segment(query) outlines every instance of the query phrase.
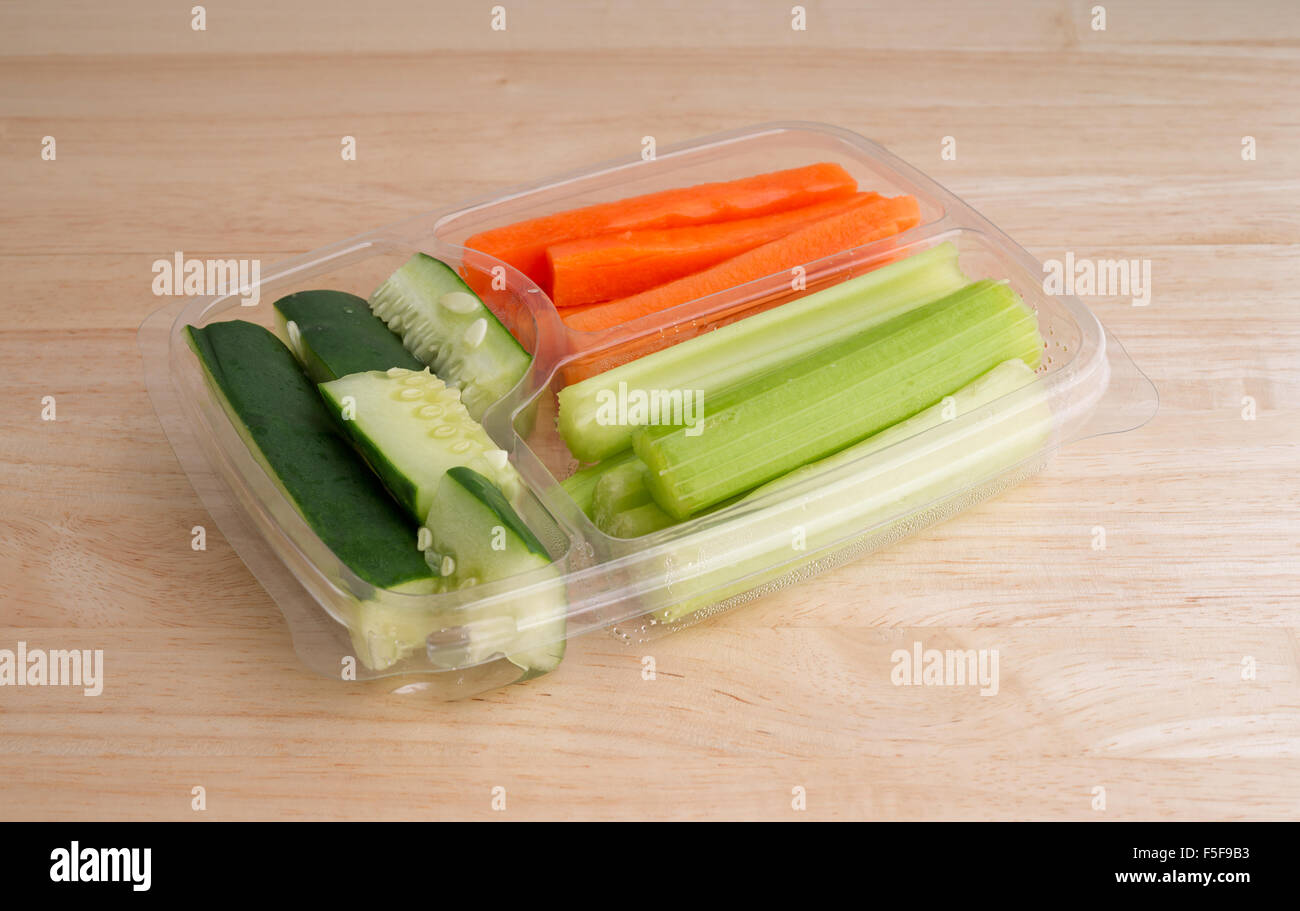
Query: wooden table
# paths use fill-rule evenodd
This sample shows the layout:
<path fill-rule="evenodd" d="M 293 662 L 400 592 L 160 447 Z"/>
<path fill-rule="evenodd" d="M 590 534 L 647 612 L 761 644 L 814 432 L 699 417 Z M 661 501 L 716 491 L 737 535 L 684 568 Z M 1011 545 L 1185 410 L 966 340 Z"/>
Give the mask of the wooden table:
<path fill-rule="evenodd" d="M 106 684 L 99 698 L 61 687 L 0 688 L 0 816 L 7 818 L 1284 818 L 1300 817 L 1300 675 L 1297 468 L 1300 451 L 1300 220 L 1300 14 L 1290 1 L 1109 3 L 1105 31 L 1092 29 L 1091 3 L 1014 0 L 986 9 L 919 1 L 880 12 L 832 2 L 808 4 L 806 31 L 792 30 L 789 5 L 712 2 L 543 4 L 508 0 L 505 31 L 492 30 L 490 4 L 222 1 L 196 32 L 186 4 L 73 2 L 6 5 L 0 13 L 0 148 L 4 213 L 0 245 L 7 299 L 0 307 L 0 647 L 103 648 Z M 1089 301 L 1159 388 L 1162 409 L 1141 431 L 1071 445 L 1034 481 L 867 559 L 638 650 L 599 634 L 578 639 L 555 675 L 455 704 L 321 679 L 300 666 L 279 612 L 214 527 L 175 461 L 143 389 L 135 329 L 162 301 L 151 294 L 152 261 L 175 254 L 281 259 L 372 227 L 550 173 L 710 132 L 777 118 L 828 121 L 873 137 L 964 196 L 1038 256 L 1149 258 L 1154 292 L 1146 308 L 1117 297 Z M 891 685 L 891 651 L 919 641 L 929 647 L 999 648 L 1001 691 Z M 191 527 L 208 524 L 207 551 L 191 550 Z M 356 137 L 357 160 L 341 159 L 341 137 Z M 642 680 L 642 655 L 656 658 L 656 680 Z M 42 421 L 43 397 L 55 397 L 57 421 Z M 506 788 L 506 809 L 492 810 L 493 787 Z M 56 159 L 42 160 L 44 136 L 55 137 Z M 941 157 L 944 136 L 956 139 L 956 159 Z"/>

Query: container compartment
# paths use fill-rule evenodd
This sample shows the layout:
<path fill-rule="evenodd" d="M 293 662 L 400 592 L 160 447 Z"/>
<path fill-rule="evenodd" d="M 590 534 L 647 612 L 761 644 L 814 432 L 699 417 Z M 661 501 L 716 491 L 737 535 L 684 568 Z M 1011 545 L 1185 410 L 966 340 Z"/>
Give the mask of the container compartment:
<path fill-rule="evenodd" d="M 835 128 L 804 124 L 773 124 L 711 137 L 661 152 L 655 160 L 612 163 L 371 232 L 263 271 L 260 307 L 242 307 L 235 296 L 174 303 L 148 319 L 139 334 L 151 396 L 181 462 L 226 536 L 284 611 L 304 662 L 332 677 L 358 648 L 372 653 L 355 667 L 357 679 L 415 673 L 440 696 L 467 695 L 523 677 L 515 666 L 482 647 L 508 642 L 514 630 L 497 628 L 513 602 L 558 597 L 568 600 L 566 638 L 604 628 L 629 641 L 658 635 L 864 554 L 1005 488 L 1038 469 L 1061 442 L 1140 425 L 1155 411 L 1154 390 L 1087 308 L 1073 298 L 1046 295 L 1037 263 L 993 226 L 939 186 L 869 141 Z M 614 538 L 599 531 L 559 483 L 579 466 L 555 428 L 556 394 L 578 376 L 718 328 L 791 298 L 790 275 L 781 272 L 600 333 L 567 329 L 546 293 L 518 271 L 461 243 L 478 231 L 565 209 L 708 181 L 725 180 L 820 161 L 837 161 L 858 179 L 861 189 L 917 197 L 923 222 L 905 233 L 809 264 L 803 296 L 941 243 L 953 243 L 968 277 L 1006 280 L 1037 313 L 1046 348 L 1034 383 L 956 420 L 853 462 L 803 478 L 789 493 L 744 501 L 639 538 Z M 332 287 L 366 297 L 416 250 L 499 282 L 484 299 L 535 358 L 515 388 L 487 410 L 481 423 L 518 469 L 527 490 L 517 506 L 555 559 L 554 571 L 530 573 L 468 590 L 429 596 L 373 590 L 334 558 L 253 458 L 217 401 L 181 334 L 184 327 L 237 317 L 273 327 L 273 301 L 295 291 Z M 987 439 L 998 421 L 1048 414 L 1045 434 L 987 464 L 971 462 L 962 474 L 946 472 L 944 459 Z M 843 504 L 871 501 L 875 481 L 888 488 L 918 456 L 938 467 L 904 497 L 852 510 Z M 405 641 L 388 655 L 381 640 L 365 645 L 376 604 L 386 624 L 403 628 Z M 801 526 L 811 528 L 803 550 L 782 543 Z M 351 640 L 345 627 L 364 632 Z"/>

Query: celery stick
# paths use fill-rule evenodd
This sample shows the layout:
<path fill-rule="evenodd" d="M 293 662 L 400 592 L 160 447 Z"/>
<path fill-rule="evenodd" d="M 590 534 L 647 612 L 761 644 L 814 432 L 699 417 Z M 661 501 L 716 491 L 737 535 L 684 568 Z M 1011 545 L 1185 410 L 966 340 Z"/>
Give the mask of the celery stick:
<path fill-rule="evenodd" d="M 917 414 L 833 455 L 795 470 L 752 491 L 743 499 L 751 500 L 789 488 L 820 472 L 828 472 L 908 440 L 914 440 L 920 433 L 944 426 L 961 416 L 1035 382 L 1035 371 L 1019 358 L 1004 361 L 944 399 Z M 1040 386 L 1034 396 L 1021 403 L 1013 403 L 1012 410 L 1000 414 L 995 411 L 990 417 L 990 425 L 998 424 L 1000 433 L 1010 433 L 1027 439 L 1042 440 L 1048 428 L 1044 424 L 1050 417 Z M 945 459 L 953 454 L 946 449 L 952 443 L 945 438 L 941 443 L 932 442 L 929 446 L 915 445 L 910 451 L 894 453 L 888 461 L 878 460 L 872 464 L 875 472 L 885 465 L 907 468 L 909 476 L 906 483 L 913 488 L 925 479 L 925 472 L 944 467 L 937 462 L 941 445 Z M 896 487 L 891 491 L 876 491 L 875 496 L 900 497 L 905 489 Z M 977 439 L 987 443 L 990 436 L 981 428 Z M 958 436 L 976 439 L 973 433 Z"/>
<path fill-rule="evenodd" d="M 646 482 L 646 466 L 638 459 L 633 459 L 603 475 L 595 486 L 593 494 L 593 519 L 597 527 L 604 528 L 616 513 L 652 502 L 652 498 Z"/>
<path fill-rule="evenodd" d="M 706 410 L 712 395 L 795 361 L 835 339 L 867 328 L 958 290 L 968 281 L 958 268 L 956 246 L 948 242 L 857 277 L 651 354 L 560 390 L 559 396 L 559 431 L 572 453 L 582 461 L 597 461 L 630 447 L 636 424 L 601 422 L 601 401 L 625 383 L 628 390 L 703 390 Z"/>
<path fill-rule="evenodd" d="M 633 458 L 605 473 L 595 484 L 592 501 L 592 518 L 597 527 L 609 534 L 619 537 L 632 537 L 662 528 L 672 523 L 672 519 L 655 504 L 647 484 L 647 467 L 638 459 Z"/>
<path fill-rule="evenodd" d="M 612 515 L 602 530 L 613 537 L 626 538 L 638 537 L 666 527 L 674 521 L 653 502 L 648 502 L 639 506 L 621 511 Z"/>
<path fill-rule="evenodd" d="M 655 500 L 669 515 L 681 520 L 809 462 L 818 460 L 912 415 L 1012 356 L 1036 366 L 1042 346 L 1035 316 L 1009 285 L 985 280 L 820 350 L 803 360 L 726 392 L 706 408 L 704 418 L 692 427 L 648 426 L 636 429 L 633 449 L 649 468 L 648 483 Z"/>
<path fill-rule="evenodd" d="M 862 533 L 882 534 L 907 524 L 915 511 L 954 497 L 1017 466 L 1044 448 L 1051 435 L 1052 417 L 1044 389 L 1024 362 L 1014 358 L 1005 362 L 929 408 L 834 455 L 791 472 L 751 492 L 739 502 L 745 504 L 776 496 L 778 505 L 734 520 L 723 529 L 728 545 L 715 562 L 717 568 L 702 567 L 698 554 L 685 546 L 666 563 L 669 584 L 647 604 L 660 622 L 674 621 L 784 575 L 824 555 L 822 549 L 845 544 Z M 826 479 L 811 493 L 804 492 L 799 509 L 787 508 L 792 489 L 816 475 Z M 955 419 L 990 405 L 986 418 L 974 422 Z M 792 533 L 798 528 L 803 549 L 792 550 Z M 673 567 L 692 567 L 690 577 L 685 577 Z"/>
<path fill-rule="evenodd" d="M 570 496 L 582 511 L 590 518 L 593 514 L 592 501 L 596 484 L 608 472 L 634 459 L 635 455 L 629 449 L 592 465 L 577 470 L 560 485 Z"/>

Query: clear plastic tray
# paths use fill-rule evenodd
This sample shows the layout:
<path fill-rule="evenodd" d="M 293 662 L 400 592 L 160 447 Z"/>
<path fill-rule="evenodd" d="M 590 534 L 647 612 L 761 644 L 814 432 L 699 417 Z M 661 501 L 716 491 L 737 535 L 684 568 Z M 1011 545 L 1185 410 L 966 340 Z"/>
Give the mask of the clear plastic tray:
<path fill-rule="evenodd" d="M 426 678 L 416 688 L 449 697 L 466 696 L 520 679 L 523 673 L 501 656 L 468 666 L 458 656 L 457 629 L 506 642 L 517 631 L 498 629 L 513 599 L 563 595 L 568 603 L 566 639 L 600 629 L 634 642 L 694 623 L 717 612 L 867 553 L 1019 481 L 1042 466 L 1056 447 L 1080 438 L 1138 428 L 1156 412 L 1156 390 L 1092 313 L 1076 297 L 1045 294 L 1040 263 L 961 200 L 875 143 L 839 128 L 809 123 L 772 123 L 703 138 L 660 152 L 655 159 L 610 162 L 375 230 L 263 270 L 258 307 L 243 307 L 238 296 L 181 299 L 153 313 L 138 334 L 149 393 L 177 457 L 219 528 L 286 615 L 299 657 L 311 668 L 338 679 L 355 664 L 355 679 L 416 674 Z M 544 291 L 516 270 L 460 244 L 478 231 L 547 213 L 654 191 L 820 162 L 839 162 L 869 191 L 915 195 L 923 221 L 909 232 L 807 265 L 809 292 L 908 254 L 952 240 L 967 276 L 1007 280 L 1037 313 L 1046 348 L 1036 384 L 985 407 L 870 458 L 812 476 L 778 497 L 744 502 L 640 538 L 619 540 L 599 531 L 558 483 L 578 467 L 555 429 L 555 393 L 565 385 L 566 365 L 579 360 L 605 368 L 627 359 L 625 348 L 668 345 L 754 312 L 790 288 L 786 271 L 599 333 L 568 330 Z M 482 419 L 488 432 L 513 460 L 528 489 L 522 513 L 556 558 L 560 572 L 540 572 L 445 595 L 416 595 L 376 591 L 342 565 L 304 522 L 249 452 L 213 394 L 181 333 L 184 327 L 240 318 L 273 327 L 273 301 L 295 291 L 333 287 L 365 297 L 416 250 L 473 271 L 504 267 L 507 289 L 490 305 L 514 311 L 513 327 L 534 356 L 530 371 Z M 939 472 L 924 489 L 865 508 L 862 497 L 887 490 L 903 455 L 935 454 L 939 464 L 1014 425 L 989 425 L 1047 402 L 1051 432 L 1025 456 L 986 473 Z M 358 653 L 348 629 L 376 602 L 410 620 L 410 629 L 432 633 L 400 660 L 374 667 L 346 660 Z M 683 602 L 710 604 L 677 621 L 661 620 Z M 789 544 L 795 528 L 807 531 L 801 550 Z"/>

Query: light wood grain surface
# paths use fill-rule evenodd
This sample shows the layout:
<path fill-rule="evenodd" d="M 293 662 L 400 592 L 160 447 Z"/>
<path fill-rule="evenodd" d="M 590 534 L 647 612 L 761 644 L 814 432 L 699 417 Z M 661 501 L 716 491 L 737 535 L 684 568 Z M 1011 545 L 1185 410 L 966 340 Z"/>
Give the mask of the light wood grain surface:
<path fill-rule="evenodd" d="M 191 29 L 190 4 L 74 2 L 0 6 L 0 258 L 5 290 L 0 322 L 0 647 L 103 648 L 106 682 L 99 698 L 61 687 L 0 688 L 0 818 L 836 818 L 1300 818 L 1300 476 L 1300 117 L 1300 10 L 1291 2 L 1108 2 L 1106 30 L 1091 29 L 1091 2 L 807 4 L 807 31 L 793 31 L 787 2 L 541 3 L 506 0 L 507 30 L 490 29 L 491 3 L 209 2 L 205 32 Z M 1144 309 L 1116 297 L 1089 301 L 1159 388 L 1162 410 L 1145 429 L 1070 446 L 1040 476 L 984 505 L 873 556 L 650 645 L 630 649 L 601 634 L 576 640 L 557 674 L 456 704 L 322 679 L 299 665 L 281 614 L 213 527 L 204 553 L 190 549 L 190 527 L 211 523 L 165 441 L 144 389 L 135 328 L 163 302 L 150 293 L 152 261 L 173 255 L 284 258 L 397 219 L 640 148 L 776 118 L 828 121 L 873 137 L 959 193 L 1039 256 L 1150 258 L 1154 293 Z M 913 644 L 1000 650 L 1000 691 L 891 685 L 891 651 Z M 341 136 L 357 137 L 358 160 L 340 160 Z M 41 420 L 42 397 L 56 397 L 57 421 Z M 41 160 L 42 137 L 56 137 L 57 160 Z M 957 139 L 956 160 L 940 159 L 942 137 Z M 656 658 L 657 679 L 642 680 L 642 655 Z M 1242 160 L 1242 137 L 1255 137 L 1256 160 Z M 206 810 L 191 809 L 193 787 L 206 789 Z M 506 788 L 506 809 L 492 810 L 492 788 Z"/>

